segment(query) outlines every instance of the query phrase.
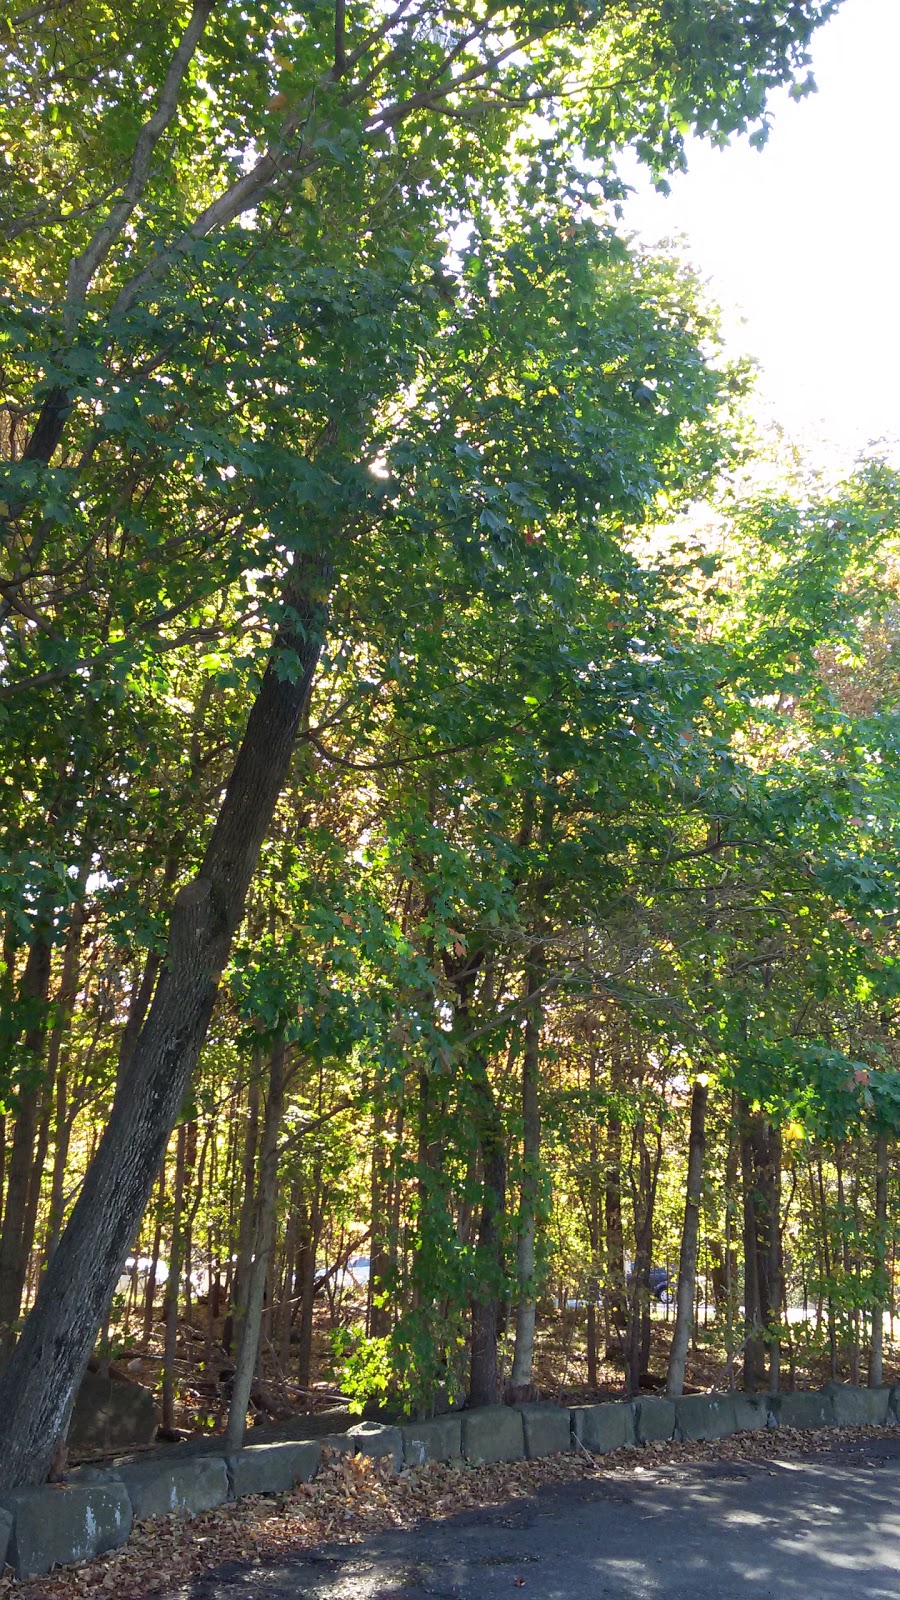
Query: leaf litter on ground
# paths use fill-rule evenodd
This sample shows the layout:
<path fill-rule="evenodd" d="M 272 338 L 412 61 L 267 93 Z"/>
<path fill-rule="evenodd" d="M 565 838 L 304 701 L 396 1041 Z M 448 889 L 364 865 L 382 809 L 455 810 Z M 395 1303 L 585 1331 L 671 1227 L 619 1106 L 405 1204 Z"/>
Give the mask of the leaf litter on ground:
<path fill-rule="evenodd" d="M 533 1494 L 543 1487 L 591 1478 L 633 1474 L 710 1461 L 783 1461 L 833 1449 L 837 1441 L 884 1437 L 894 1430 L 875 1426 L 799 1432 L 783 1428 L 776 1433 L 746 1433 L 714 1441 L 681 1443 L 658 1441 L 643 1448 L 627 1447 L 594 1458 L 588 1451 L 473 1467 L 461 1462 L 411 1467 L 395 1477 L 387 1460 L 328 1453 L 317 1479 L 282 1495 L 245 1497 L 189 1519 L 177 1516 L 136 1523 L 127 1545 L 80 1566 L 62 1568 L 39 1580 L 17 1580 L 8 1572 L 0 1578 L 0 1600 L 176 1600 L 184 1585 L 227 1562 L 264 1563 L 325 1545 L 359 1542 L 390 1529 L 410 1529 L 425 1521 L 492 1506 Z"/>

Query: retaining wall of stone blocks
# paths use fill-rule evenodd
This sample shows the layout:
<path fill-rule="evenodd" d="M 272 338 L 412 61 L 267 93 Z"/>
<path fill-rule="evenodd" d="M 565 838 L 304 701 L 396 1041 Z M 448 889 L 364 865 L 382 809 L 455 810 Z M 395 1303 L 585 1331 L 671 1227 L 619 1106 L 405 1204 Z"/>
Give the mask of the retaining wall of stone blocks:
<path fill-rule="evenodd" d="M 461 1460 L 471 1465 L 536 1457 L 572 1450 L 595 1454 L 665 1440 L 712 1440 L 743 1431 L 900 1423 L 900 1385 L 862 1389 L 833 1382 L 823 1390 L 772 1395 L 696 1394 L 673 1400 L 658 1396 L 564 1408 L 549 1403 L 479 1408 L 393 1427 L 367 1422 L 322 1439 L 252 1443 L 234 1454 L 164 1452 L 150 1460 L 72 1471 L 65 1486 L 50 1485 L 0 1494 L 0 1555 L 21 1579 L 42 1576 L 54 1566 L 84 1561 L 127 1542 L 133 1520 L 174 1515 L 190 1516 L 245 1495 L 283 1493 L 317 1475 L 325 1451 L 364 1454 L 389 1461 L 392 1472 L 427 1462 Z"/>

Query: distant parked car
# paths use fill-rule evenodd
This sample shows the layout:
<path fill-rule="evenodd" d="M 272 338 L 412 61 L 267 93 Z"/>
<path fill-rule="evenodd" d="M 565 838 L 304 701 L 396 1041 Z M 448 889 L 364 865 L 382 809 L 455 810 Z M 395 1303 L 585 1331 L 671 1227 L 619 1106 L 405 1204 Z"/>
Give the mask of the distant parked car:
<path fill-rule="evenodd" d="M 666 1266 L 651 1266 L 649 1273 L 649 1286 L 652 1297 L 662 1306 L 674 1305 L 676 1277 Z M 599 1306 L 603 1304 L 603 1295 L 595 1280 L 586 1286 L 584 1294 L 567 1298 L 565 1303 L 566 1309 L 580 1309 L 592 1304 Z M 634 1276 L 634 1269 L 631 1262 L 626 1262 L 626 1283 L 631 1286 Z"/>
<path fill-rule="evenodd" d="M 648 1277 L 650 1293 L 662 1306 L 668 1306 L 674 1303 L 675 1295 L 675 1275 L 671 1273 L 668 1267 L 658 1266 L 650 1266 Z M 630 1265 L 627 1274 L 627 1283 L 631 1284 L 634 1277 L 634 1267 Z"/>

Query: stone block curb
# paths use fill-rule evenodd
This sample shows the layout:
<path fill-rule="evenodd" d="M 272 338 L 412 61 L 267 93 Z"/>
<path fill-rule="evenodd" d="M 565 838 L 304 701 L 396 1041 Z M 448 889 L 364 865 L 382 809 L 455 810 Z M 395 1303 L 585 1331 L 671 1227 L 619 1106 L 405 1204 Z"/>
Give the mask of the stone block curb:
<path fill-rule="evenodd" d="M 397 1426 L 362 1421 L 343 1434 L 251 1444 L 227 1456 L 210 1452 L 178 1455 L 168 1452 L 155 1461 L 121 1461 L 110 1468 L 74 1468 L 67 1486 L 48 1485 L 0 1494 L 0 1551 L 19 1578 L 40 1577 L 54 1567 L 81 1562 L 127 1542 L 133 1519 L 196 1514 L 243 1495 L 284 1493 L 317 1475 L 325 1452 L 358 1453 L 389 1461 L 393 1471 L 431 1461 L 463 1460 L 472 1465 L 532 1458 L 580 1446 L 595 1454 L 676 1437 L 701 1441 L 775 1426 L 795 1429 L 892 1424 L 900 1420 L 900 1385 L 866 1389 L 833 1382 L 820 1391 L 751 1395 L 732 1393 L 683 1396 L 674 1401 L 657 1395 L 564 1408 L 550 1403 L 479 1408 Z"/>
<path fill-rule="evenodd" d="M 761 1431 L 776 1425 L 769 1406 L 769 1398 L 766 1394 L 754 1395 L 736 1391 L 729 1396 L 734 1408 L 735 1424 L 735 1432 L 752 1431 Z"/>

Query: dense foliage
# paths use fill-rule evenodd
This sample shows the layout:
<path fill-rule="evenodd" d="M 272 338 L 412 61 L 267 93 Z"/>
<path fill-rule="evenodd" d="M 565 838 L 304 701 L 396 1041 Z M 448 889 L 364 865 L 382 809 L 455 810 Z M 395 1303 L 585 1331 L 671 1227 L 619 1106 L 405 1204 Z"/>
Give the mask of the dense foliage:
<path fill-rule="evenodd" d="M 3 1184 L 0 1323 L 9 1361 L 0 1396 L 6 1479 L 41 1476 L 96 1335 L 102 1357 L 157 1340 L 166 1426 L 176 1421 L 185 1350 L 208 1372 L 234 1357 L 231 1438 L 242 1433 L 258 1360 L 284 1392 L 308 1397 L 314 1380 L 419 1408 L 578 1381 L 597 1388 L 606 1344 L 636 1391 L 652 1357 L 651 1267 L 681 1258 L 668 1386 L 680 1393 L 697 1290 L 729 1366 L 742 1352 L 746 1382 L 778 1381 L 781 1355 L 808 1372 L 824 1340 L 832 1370 L 881 1372 L 884 1314 L 893 1297 L 897 864 L 897 476 L 875 457 L 840 484 L 805 477 L 752 435 L 741 408 L 749 374 L 727 360 L 704 291 L 678 261 L 644 252 L 620 234 L 618 153 L 631 146 L 663 184 L 689 132 L 765 139 L 765 94 L 778 83 L 808 90 L 808 38 L 833 5 L 770 0 L 394 7 L 92 4 L 77 11 L 48 3 L 5 23 L 10 68 L 0 99 L 4 260 L 0 310 L 0 652 Z M 362 1253 L 369 1263 L 363 1307 L 343 1267 Z"/>

